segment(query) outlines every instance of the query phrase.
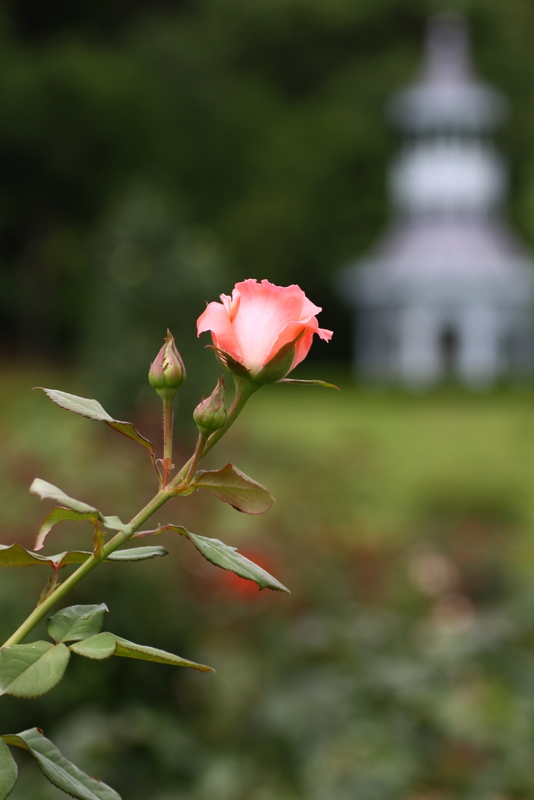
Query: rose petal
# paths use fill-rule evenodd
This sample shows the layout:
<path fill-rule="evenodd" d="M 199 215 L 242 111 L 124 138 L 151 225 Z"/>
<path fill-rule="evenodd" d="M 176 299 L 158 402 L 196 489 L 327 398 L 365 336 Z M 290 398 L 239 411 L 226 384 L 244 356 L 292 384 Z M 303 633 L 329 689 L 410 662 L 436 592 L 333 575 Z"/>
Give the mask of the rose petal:
<path fill-rule="evenodd" d="M 321 339 L 328 341 L 332 338 L 333 332 L 327 329 L 322 329 L 317 327 L 317 328 L 311 328 L 300 338 L 296 344 L 295 355 L 292 366 L 292 369 L 304 360 L 310 350 L 313 340 L 313 335 L 318 334 Z"/>
<path fill-rule="evenodd" d="M 211 331 L 213 343 L 216 347 L 228 353 L 238 361 L 242 362 L 243 355 L 235 334 L 231 321 L 225 307 L 221 304 L 217 302 L 209 303 L 202 315 L 197 319 L 197 336 L 206 331 Z"/>

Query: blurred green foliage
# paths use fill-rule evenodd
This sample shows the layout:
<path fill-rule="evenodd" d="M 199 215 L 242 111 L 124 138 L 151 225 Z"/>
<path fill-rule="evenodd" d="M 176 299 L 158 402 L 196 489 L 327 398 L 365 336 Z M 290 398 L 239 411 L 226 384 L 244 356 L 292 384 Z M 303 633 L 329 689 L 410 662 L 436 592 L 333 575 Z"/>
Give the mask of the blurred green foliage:
<path fill-rule="evenodd" d="M 157 539 L 172 552 L 168 558 L 139 565 L 105 565 L 75 591 L 71 602 L 107 602 L 110 628 L 125 636 L 214 665 L 217 675 L 207 676 L 119 659 L 96 664 L 75 658 L 61 686 L 35 703 L 2 697 L 2 723 L 5 728 L 41 725 L 71 759 L 116 787 L 127 800 L 448 800 L 527 800 L 534 792 L 531 764 L 534 741 L 534 660 L 532 623 L 534 426 L 531 392 L 510 390 L 479 397 L 444 391 L 422 398 L 343 386 L 342 393 L 291 386 L 267 386 L 252 398 L 239 423 L 209 458 L 213 467 L 231 461 L 271 489 L 279 502 L 260 518 L 241 515 L 210 497 L 175 501 L 158 521 L 181 523 L 199 534 L 219 537 L 259 561 L 292 589 L 291 597 L 263 591 L 205 563 L 187 543 L 167 532 Z M 151 469 L 143 450 L 104 427 L 59 410 L 40 393 L 20 394 L 31 379 L 24 373 L 4 379 L 0 429 L 4 442 L 3 485 L 12 510 L 2 543 L 17 539 L 28 546 L 46 506 L 24 495 L 35 473 L 109 513 L 131 514 L 151 491 Z M 2 626 L 5 635 L 32 604 L 45 576 L 36 569 L 1 574 Z M 14 800 L 58 800 L 60 793 L 45 785 L 31 763 L 22 757 L 22 780 L 13 793 Z M 87 544 L 91 526 L 58 526 L 46 546 L 49 552 Z M 149 434 L 147 416 L 135 422 Z M 62 376 L 36 375 L 44 383 Z M 14 588 L 18 601 L 6 601 Z"/>
<path fill-rule="evenodd" d="M 76 3 L 8 0 L 1 11 L 0 45 L 0 336 L 5 345 L 28 352 L 39 350 L 80 360 L 95 375 L 96 362 L 102 391 L 113 391 L 123 406 L 135 404 L 132 392 L 140 388 L 138 364 L 147 364 L 169 326 L 179 338 L 206 302 L 245 277 L 267 278 L 279 283 L 299 282 L 315 302 L 325 307 L 321 324 L 337 331 L 328 357 L 348 357 L 348 313 L 332 295 L 333 271 L 364 250 L 377 236 L 386 217 L 385 167 L 398 142 L 384 120 L 384 106 L 393 91 L 414 77 L 420 59 L 426 18 L 441 7 L 436 1 L 273 0 L 244 3 L 233 0 L 171 0 Z M 452 0 L 446 5 L 467 14 L 472 29 L 476 62 L 481 75 L 506 93 L 513 113 L 500 142 L 512 159 L 513 218 L 529 239 L 534 241 L 534 115 L 530 98 L 534 60 L 532 40 L 534 8 L 523 0 Z M 110 336 L 119 356 L 110 356 Z M 194 347 L 183 356 L 197 357 Z"/>

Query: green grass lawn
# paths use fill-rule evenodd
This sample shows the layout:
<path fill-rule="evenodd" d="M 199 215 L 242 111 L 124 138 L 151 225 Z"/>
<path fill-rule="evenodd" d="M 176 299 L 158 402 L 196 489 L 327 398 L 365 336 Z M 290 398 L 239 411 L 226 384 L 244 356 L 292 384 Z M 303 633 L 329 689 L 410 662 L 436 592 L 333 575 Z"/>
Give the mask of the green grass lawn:
<path fill-rule="evenodd" d="M 345 383 L 340 391 L 292 386 L 268 386 L 252 398 L 243 421 L 248 436 L 240 435 L 243 452 L 259 479 L 267 482 L 286 507 L 291 507 L 293 493 L 300 490 L 300 510 L 307 502 L 309 514 L 316 519 L 330 513 L 347 536 L 382 538 L 414 535 L 429 519 L 476 515 L 506 523 L 524 534 L 516 543 L 520 559 L 534 546 L 534 477 L 534 394 L 530 391 L 510 390 L 478 395 L 449 390 L 425 395 L 412 395 L 368 389 Z"/>

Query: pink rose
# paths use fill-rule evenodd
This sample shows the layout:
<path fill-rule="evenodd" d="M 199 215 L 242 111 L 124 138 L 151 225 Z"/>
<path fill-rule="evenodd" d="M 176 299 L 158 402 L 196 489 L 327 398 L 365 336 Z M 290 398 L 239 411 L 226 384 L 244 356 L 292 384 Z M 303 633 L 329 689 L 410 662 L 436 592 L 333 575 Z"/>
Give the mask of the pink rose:
<path fill-rule="evenodd" d="M 316 332 L 322 339 L 329 341 L 333 331 L 319 328 L 316 316 L 322 309 L 310 302 L 298 285 L 284 287 L 277 286 L 264 279 L 260 283 L 252 278 L 236 284 L 231 297 L 221 294 L 221 302 L 211 302 L 197 321 L 197 334 L 210 330 L 214 346 L 230 356 L 246 368 L 252 377 L 256 377 L 284 346 L 294 342 L 294 355 L 286 374 L 305 358 L 311 347 L 313 336 Z"/>

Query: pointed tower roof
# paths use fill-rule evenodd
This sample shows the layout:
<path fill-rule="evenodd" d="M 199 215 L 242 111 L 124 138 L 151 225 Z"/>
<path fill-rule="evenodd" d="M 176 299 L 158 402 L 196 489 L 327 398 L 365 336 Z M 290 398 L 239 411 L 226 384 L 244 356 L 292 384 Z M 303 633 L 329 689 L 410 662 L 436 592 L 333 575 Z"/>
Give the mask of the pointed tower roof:
<path fill-rule="evenodd" d="M 501 121 L 506 112 L 506 104 L 501 95 L 477 80 L 474 76 L 471 64 L 468 32 L 465 21 L 461 16 L 447 12 L 434 16 L 429 22 L 425 46 L 425 53 L 420 78 L 408 88 L 396 95 L 390 106 L 390 113 L 394 122 L 407 131 L 421 133 L 435 129 L 480 130 L 491 128 Z"/>
<path fill-rule="evenodd" d="M 405 304 L 414 302 L 451 303 L 462 305 L 475 301 L 494 302 L 523 306 L 532 304 L 534 285 L 532 263 L 515 237 L 504 222 L 494 218 L 447 217 L 443 220 L 432 215 L 428 218 L 416 217 L 393 224 L 369 257 L 360 262 L 345 275 L 344 290 L 357 302 Z"/>

